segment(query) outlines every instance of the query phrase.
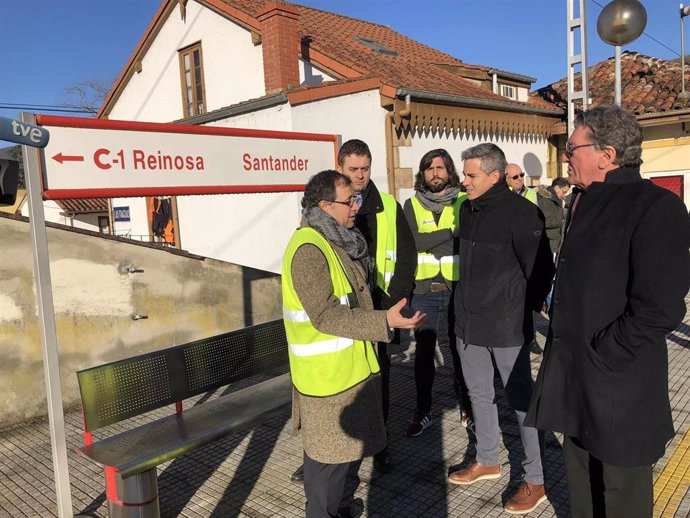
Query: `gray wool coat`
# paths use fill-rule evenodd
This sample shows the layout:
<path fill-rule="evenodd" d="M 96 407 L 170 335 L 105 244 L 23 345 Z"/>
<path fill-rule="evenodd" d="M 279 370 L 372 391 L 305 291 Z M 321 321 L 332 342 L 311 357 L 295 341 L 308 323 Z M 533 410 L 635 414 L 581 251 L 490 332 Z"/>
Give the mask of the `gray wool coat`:
<path fill-rule="evenodd" d="M 301 433 L 304 449 L 310 458 L 319 462 L 331 464 L 355 461 L 382 451 L 386 444 L 386 434 L 382 411 L 380 376 L 376 374 L 357 385 L 337 395 L 325 397 L 313 397 L 302 395 L 293 388 L 293 428 Z M 342 261 L 348 278 L 359 301 L 359 308 L 350 308 L 342 304 L 334 295 L 327 261 L 319 249 L 311 244 L 302 245 L 295 253 L 291 267 L 294 288 L 306 312 L 315 328 L 324 333 L 370 341 L 389 341 L 385 311 L 374 310 L 370 292 L 363 269 L 359 264 L 354 262 L 342 249 L 330 243 Z"/>

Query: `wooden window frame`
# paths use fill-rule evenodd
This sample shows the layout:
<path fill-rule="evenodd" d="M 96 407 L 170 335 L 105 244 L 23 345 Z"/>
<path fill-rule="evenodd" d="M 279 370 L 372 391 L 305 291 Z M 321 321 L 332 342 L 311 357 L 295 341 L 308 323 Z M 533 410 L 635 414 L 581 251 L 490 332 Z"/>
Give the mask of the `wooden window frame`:
<path fill-rule="evenodd" d="M 499 83 L 498 88 L 499 86 L 499 91 L 500 95 L 507 98 L 512 100 L 516 100 L 517 98 L 517 89 L 515 86 L 506 84 L 504 83 Z M 504 89 L 508 90 L 509 88 L 512 92 L 512 96 L 506 95 L 504 93 Z"/>
<path fill-rule="evenodd" d="M 207 100 L 205 89 L 205 80 L 203 56 L 201 42 L 197 42 L 178 51 L 179 68 L 180 74 L 181 96 L 183 111 L 183 118 L 187 118 L 203 114 L 208 111 Z M 184 59 L 187 54 L 190 58 L 191 67 L 192 93 L 192 102 L 193 112 L 191 115 L 188 110 L 187 93 L 187 88 Z M 198 51 L 199 55 L 199 70 L 201 91 L 202 99 L 201 98 L 202 112 L 198 108 L 200 103 L 197 97 L 197 90 L 194 86 L 198 83 L 194 65 L 194 51 Z"/>

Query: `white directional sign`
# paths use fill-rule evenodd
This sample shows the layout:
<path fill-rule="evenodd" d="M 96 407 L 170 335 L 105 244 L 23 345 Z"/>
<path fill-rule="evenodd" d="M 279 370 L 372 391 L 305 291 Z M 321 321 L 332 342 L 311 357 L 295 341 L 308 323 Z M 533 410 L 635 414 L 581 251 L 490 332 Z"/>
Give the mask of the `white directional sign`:
<path fill-rule="evenodd" d="M 210 194 L 248 192 L 300 191 L 314 173 L 335 167 L 337 136 L 331 135 L 251 130 L 175 124 L 163 124 L 100 120 L 47 116 L 37 117 L 38 125 L 50 129 L 50 141 L 44 150 L 43 196 L 50 199 L 71 198 L 190 194 Z"/>

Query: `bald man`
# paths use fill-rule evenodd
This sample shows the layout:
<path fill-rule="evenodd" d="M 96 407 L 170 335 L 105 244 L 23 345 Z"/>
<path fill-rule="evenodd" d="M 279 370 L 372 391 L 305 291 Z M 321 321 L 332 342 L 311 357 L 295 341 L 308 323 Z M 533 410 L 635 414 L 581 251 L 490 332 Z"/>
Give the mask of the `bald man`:
<path fill-rule="evenodd" d="M 514 163 L 509 163 L 506 167 L 505 173 L 508 186 L 517 194 L 525 198 L 536 205 L 537 203 L 537 194 L 535 190 L 525 186 L 525 174 L 519 165 Z"/>

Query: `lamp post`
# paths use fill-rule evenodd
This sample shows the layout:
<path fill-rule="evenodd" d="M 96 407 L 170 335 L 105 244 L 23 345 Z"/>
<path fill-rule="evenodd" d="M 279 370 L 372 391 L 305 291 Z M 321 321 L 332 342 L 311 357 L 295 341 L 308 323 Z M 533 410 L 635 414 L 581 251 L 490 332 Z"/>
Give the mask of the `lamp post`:
<path fill-rule="evenodd" d="M 682 85 L 681 93 L 685 96 L 685 81 L 684 77 L 685 73 L 685 60 L 684 37 L 684 23 L 683 21 L 684 17 L 690 15 L 690 6 L 684 7 L 682 3 L 680 5 L 680 23 L 681 45 L 681 87 Z"/>
<path fill-rule="evenodd" d="M 597 25 L 597 32 L 603 41 L 615 47 L 615 104 L 620 107 L 621 101 L 621 46 L 636 40 L 643 32 L 647 22 L 647 14 L 643 5 L 637 0 L 613 0 L 603 9 L 598 18 Z"/>

